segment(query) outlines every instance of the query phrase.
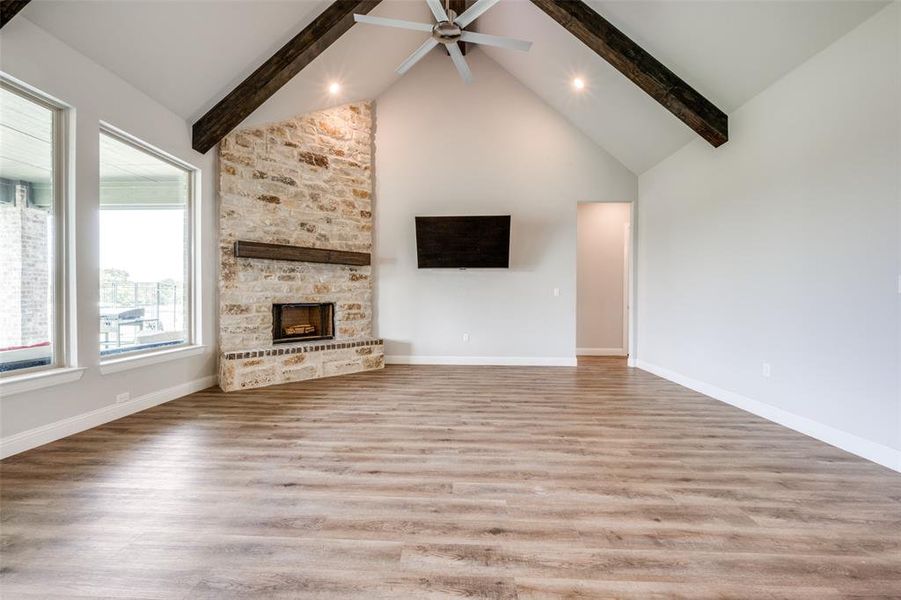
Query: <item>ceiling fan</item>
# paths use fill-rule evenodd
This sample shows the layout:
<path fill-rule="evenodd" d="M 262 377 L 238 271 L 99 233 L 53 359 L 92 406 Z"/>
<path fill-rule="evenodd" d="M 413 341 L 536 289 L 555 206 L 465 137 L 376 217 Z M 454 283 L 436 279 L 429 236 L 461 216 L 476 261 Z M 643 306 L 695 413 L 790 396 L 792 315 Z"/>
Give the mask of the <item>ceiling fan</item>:
<path fill-rule="evenodd" d="M 532 42 L 468 31 L 465 28 L 500 0 L 479 0 L 459 15 L 449 8 L 449 0 L 447 6 L 442 6 L 441 0 L 425 0 L 438 23 L 430 24 L 358 14 L 354 14 L 355 22 L 428 32 L 432 35 L 400 65 L 396 72 L 402 75 L 434 48 L 440 44 L 444 44 L 453 62 L 464 81 L 469 84 L 473 79 L 472 73 L 460 49 L 458 42 L 466 42 L 522 51 L 528 51 Z"/>

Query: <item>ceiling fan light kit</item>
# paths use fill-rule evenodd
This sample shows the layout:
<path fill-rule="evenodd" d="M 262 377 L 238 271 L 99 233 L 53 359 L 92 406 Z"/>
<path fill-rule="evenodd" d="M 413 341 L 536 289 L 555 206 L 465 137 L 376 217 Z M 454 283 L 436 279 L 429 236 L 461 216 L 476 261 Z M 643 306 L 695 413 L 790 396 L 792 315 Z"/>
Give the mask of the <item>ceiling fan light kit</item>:
<path fill-rule="evenodd" d="M 459 15 L 449 8 L 449 0 L 447 6 L 442 6 L 441 0 L 425 0 L 436 20 L 435 24 L 430 24 L 358 14 L 354 14 L 355 22 L 426 32 L 430 32 L 431 36 L 398 67 L 397 73 L 402 75 L 439 44 L 443 44 L 447 49 L 449 55 L 464 82 L 471 83 L 473 79 L 472 73 L 459 47 L 459 41 L 527 52 L 531 46 L 531 42 L 498 36 L 466 31 L 465 28 L 500 0 L 479 0 Z"/>

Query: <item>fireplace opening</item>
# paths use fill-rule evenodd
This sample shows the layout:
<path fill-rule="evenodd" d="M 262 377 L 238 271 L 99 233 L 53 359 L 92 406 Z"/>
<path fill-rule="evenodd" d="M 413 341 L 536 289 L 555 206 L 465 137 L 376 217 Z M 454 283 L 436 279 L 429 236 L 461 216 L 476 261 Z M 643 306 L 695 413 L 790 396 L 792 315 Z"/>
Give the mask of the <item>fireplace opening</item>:
<path fill-rule="evenodd" d="M 330 339 L 334 338 L 334 303 L 288 303 L 286 304 L 273 304 L 273 343 L 282 343 L 312 340 Z"/>

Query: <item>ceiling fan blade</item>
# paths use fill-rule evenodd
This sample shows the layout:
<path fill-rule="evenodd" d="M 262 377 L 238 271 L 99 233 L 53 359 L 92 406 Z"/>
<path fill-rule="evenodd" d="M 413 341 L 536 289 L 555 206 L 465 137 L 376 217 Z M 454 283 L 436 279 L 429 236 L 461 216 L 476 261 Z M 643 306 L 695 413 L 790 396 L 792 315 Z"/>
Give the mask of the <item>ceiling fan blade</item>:
<path fill-rule="evenodd" d="M 401 64 L 396 71 L 398 74 L 402 75 L 420 60 L 431 50 L 437 46 L 440 43 L 430 37 Z"/>
<path fill-rule="evenodd" d="M 521 51 L 527 52 L 530 48 L 533 42 L 498 36 L 483 34 L 475 32 L 464 31 L 460 37 L 460 41 Z"/>
<path fill-rule="evenodd" d="M 470 84 L 473 80 L 472 73 L 457 43 L 456 42 L 446 46 L 452 60 L 465 83 Z"/>
<path fill-rule="evenodd" d="M 438 22 L 444 21 L 448 20 L 447 14 L 442 4 L 441 0 L 426 0 L 427 3 L 433 14 Z"/>
<path fill-rule="evenodd" d="M 462 13 L 455 21 L 456 24 L 462 28 L 464 28 L 481 15 L 497 3 L 500 0 L 479 0 Z"/>
<path fill-rule="evenodd" d="M 414 22 L 410 21 L 379 17 L 367 15 L 354 14 L 354 18 L 356 22 L 368 24 L 392 27 L 413 30 L 428 32 L 432 31 L 433 26 L 429 24 Z"/>

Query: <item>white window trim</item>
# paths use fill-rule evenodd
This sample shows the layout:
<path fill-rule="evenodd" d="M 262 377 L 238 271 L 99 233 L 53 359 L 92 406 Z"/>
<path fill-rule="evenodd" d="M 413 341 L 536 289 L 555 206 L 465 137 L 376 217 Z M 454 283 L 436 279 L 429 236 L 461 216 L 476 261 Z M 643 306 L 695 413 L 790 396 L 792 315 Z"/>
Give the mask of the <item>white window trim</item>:
<path fill-rule="evenodd" d="M 138 354 L 130 354 L 126 357 L 107 360 L 100 364 L 100 372 L 104 375 L 111 374 L 161 363 L 190 357 L 205 353 L 208 347 L 204 345 L 191 345 L 189 346 L 180 346 L 170 349 L 164 349 Z"/>
<path fill-rule="evenodd" d="M 186 211 L 187 220 L 186 229 L 189 237 L 187 249 L 186 291 L 185 298 L 190 303 L 186 312 L 188 321 L 186 328 L 188 340 L 176 346 L 126 351 L 100 358 L 99 369 L 104 375 L 183 358 L 202 353 L 206 347 L 202 342 L 200 323 L 201 305 L 201 254 L 199 246 L 201 240 L 200 215 L 200 189 L 201 173 L 200 169 L 108 123 L 100 122 L 100 134 L 107 135 L 187 171 L 189 176 L 189 196 Z"/>
<path fill-rule="evenodd" d="M 0 392 L 5 395 L 46 387 L 80 379 L 83 369 L 77 368 L 77 356 L 75 312 L 75 254 L 73 229 L 74 211 L 70 205 L 70 189 L 73 183 L 70 179 L 73 139 L 70 135 L 70 106 L 27 84 L 0 71 L 0 85 L 54 112 L 53 126 L 53 219 L 56 235 L 54 242 L 53 307 L 53 337 L 51 341 L 52 360 L 49 365 L 7 372 L 0 374 Z"/>
<path fill-rule="evenodd" d="M 0 381 L 0 397 L 4 397 L 73 382 L 80 379 L 86 369 L 73 367 L 57 367 L 4 378 Z"/>

